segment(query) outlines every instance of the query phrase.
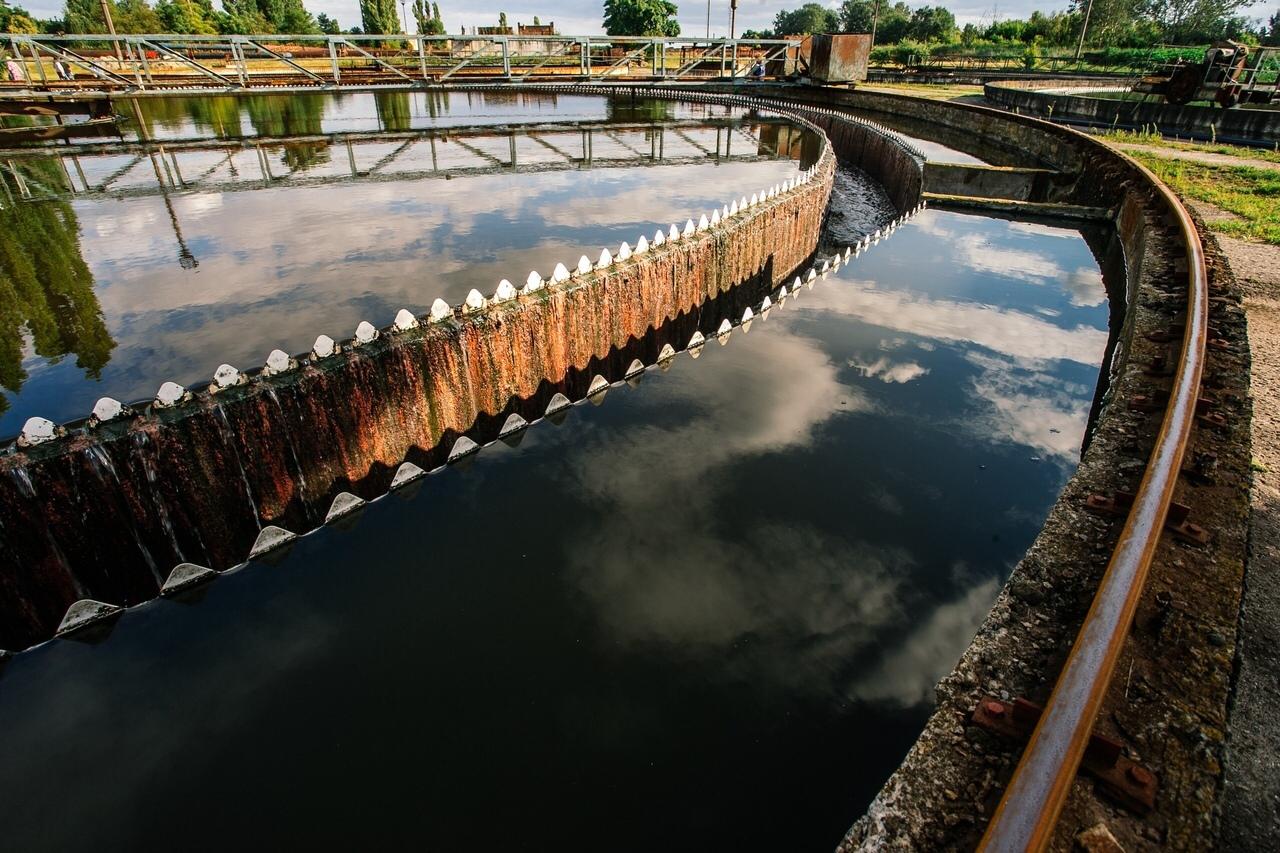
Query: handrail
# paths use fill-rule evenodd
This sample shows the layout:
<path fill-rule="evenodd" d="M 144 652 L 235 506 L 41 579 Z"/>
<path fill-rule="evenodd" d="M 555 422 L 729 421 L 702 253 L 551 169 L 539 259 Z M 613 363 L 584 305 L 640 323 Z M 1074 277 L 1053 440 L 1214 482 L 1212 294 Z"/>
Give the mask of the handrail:
<path fill-rule="evenodd" d="M 1177 219 L 1188 253 L 1188 306 L 1183 338 L 1183 351 L 1166 413 L 1133 505 L 1093 601 L 1050 698 L 979 845 L 981 851 L 1041 851 L 1049 844 L 1087 745 L 1141 597 L 1179 475 L 1186 444 L 1192 428 L 1204 365 L 1208 315 L 1208 281 L 1203 247 L 1190 216 L 1175 195 L 1144 166 L 1121 154 L 1155 186 Z"/>

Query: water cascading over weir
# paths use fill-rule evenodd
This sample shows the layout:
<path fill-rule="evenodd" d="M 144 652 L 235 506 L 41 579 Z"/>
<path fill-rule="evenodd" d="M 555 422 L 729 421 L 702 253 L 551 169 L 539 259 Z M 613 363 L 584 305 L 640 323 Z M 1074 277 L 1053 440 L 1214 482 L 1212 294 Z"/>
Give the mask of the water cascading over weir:
<path fill-rule="evenodd" d="M 820 150 L 804 153 L 803 176 L 708 214 L 710 220 L 657 232 L 589 264 L 533 275 L 519 292 L 505 281 L 491 299 L 474 292 L 457 308 L 438 303 L 427 316 L 402 312 L 394 325 L 379 330 L 363 323 L 353 339 L 335 343 L 322 336 L 313 352 L 291 358 L 277 352 L 260 371 L 222 370 L 208 388 L 167 387 L 158 399 L 113 410 L 19 442 L 0 462 L 0 649 L 18 650 L 47 639 L 82 616 L 146 602 L 167 586 L 237 566 L 269 545 L 287 540 L 500 437 L 702 341 L 793 282 L 815 255 L 837 160 L 857 166 L 882 184 L 900 217 L 920 207 L 924 158 L 890 131 L 814 106 L 733 96 L 633 87 L 555 86 L 553 91 L 713 102 L 778 114 L 820 133 Z"/>

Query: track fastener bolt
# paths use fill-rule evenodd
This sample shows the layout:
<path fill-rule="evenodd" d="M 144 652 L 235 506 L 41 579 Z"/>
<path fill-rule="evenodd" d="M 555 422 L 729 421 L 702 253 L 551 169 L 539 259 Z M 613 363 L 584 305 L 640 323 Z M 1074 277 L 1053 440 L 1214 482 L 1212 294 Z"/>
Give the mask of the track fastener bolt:
<path fill-rule="evenodd" d="M 1144 768 L 1136 765 L 1132 765 L 1127 769 L 1126 774 L 1132 782 L 1143 787 L 1148 787 L 1155 781 L 1152 773 Z"/>
<path fill-rule="evenodd" d="M 1005 713 L 1005 707 L 1002 703 L 992 700 L 985 702 L 983 710 L 989 715 L 993 717 L 1002 717 Z"/>

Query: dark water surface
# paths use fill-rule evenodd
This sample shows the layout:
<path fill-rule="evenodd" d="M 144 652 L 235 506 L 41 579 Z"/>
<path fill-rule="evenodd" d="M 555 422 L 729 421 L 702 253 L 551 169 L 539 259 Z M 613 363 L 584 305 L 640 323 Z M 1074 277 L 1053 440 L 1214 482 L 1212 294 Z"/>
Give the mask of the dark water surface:
<path fill-rule="evenodd" d="M 608 392 L 601 406 L 574 406 L 564 424 L 538 423 L 515 449 L 495 443 L 472 461 L 367 507 L 350 529 L 321 528 L 274 564 L 256 563 L 213 582 L 196 603 L 159 600 L 127 613 L 103 642 L 56 641 L 11 660 L 0 679 L 0 787 L 7 850 L 294 849 L 404 845 L 431 850 L 830 850 L 903 756 L 930 710 L 932 685 L 956 660 L 1076 464 L 1107 338 L 1108 312 L 1098 267 L 1078 231 L 928 210 L 850 266 L 719 344 Z M 832 240 L 858 231 L 858 202 L 833 220 Z M 860 192 L 856 179 L 842 174 L 840 192 Z"/>
<path fill-rule="evenodd" d="M 32 415 L 60 422 L 87 415 L 101 395 L 128 402 L 152 397 L 162 382 L 206 383 L 224 361 L 244 369 L 260 366 L 271 349 L 305 353 L 321 333 L 342 340 L 363 320 L 385 327 L 402 307 L 423 315 L 437 297 L 458 305 L 473 287 L 490 297 L 503 277 L 522 287 L 531 269 L 548 278 L 557 262 L 572 268 L 583 253 L 590 257 L 700 215 L 793 176 L 816 151 L 808 133 L 720 106 L 582 96 L 455 93 L 445 96 L 403 93 L 146 100 L 124 131 L 125 139 L 150 138 L 172 146 L 117 151 L 97 144 L 85 155 L 16 159 L 22 182 L 6 170 L 0 207 L 0 298 L 0 438 L 14 436 Z M 538 133 L 515 132 L 520 126 L 589 121 L 592 132 L 569 127 Z M 463 128 L 493 127 L 492 132 L 458 136 Z"/>

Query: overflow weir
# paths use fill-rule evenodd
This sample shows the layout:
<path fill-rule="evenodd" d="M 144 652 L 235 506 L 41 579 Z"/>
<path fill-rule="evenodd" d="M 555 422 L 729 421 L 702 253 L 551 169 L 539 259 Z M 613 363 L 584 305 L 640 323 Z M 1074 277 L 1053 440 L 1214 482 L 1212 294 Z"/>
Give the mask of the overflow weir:
<path fill-rule="evenodd" d="M 722 221 L 719 209 L 695 225 L 640 236 L 647 242 L 582 267 L 532 275 L 520 293 L 507 283 L 489 300 L 475 292 L 457 309 L 440 303 L 425 317 L 403 316 L 380 332 L 363 323 L 355 338 L 281 361 L 251 375 L 228 367 L 208 389 L 167 386 L 160 399 L 127 407 L 117 416 L 67 425 L 66 435 L 23 447 L 0 461 L 0 517 L 6 519 L 0 569 L 0 648 L 21 649 L 53 636 L 77 601 L 127 607 L 156 597 L 178 567 L 185 578 L 194 566 L 219 571 L 238 565 L 264 545 L 263 529 L 278 528 L 296 535 L 318 527 L 344 492 L 366 501 L 386 492 L 404 462 L 428 471 L 465 449 L 497 439 L 510 415 L 533 421 L 560 395 L 579 400 L 597 373 L 615 381 L 635 356 L 623 357 L 656 328 L 689 332 L 685 339 L 661 341 L 683 350 L 695 330 L 710 337 L 725 318 L 738 322 L 745 304 L 722 316 L 712 311 L 724 295 L 740 291 L 762 297 L 793 278 L 816 250 L 837 158 L 857 164 L 887 187 L 900 215 L 919 206 L 923 158 L 894 136 L 869 123 L 816 110 L 718 94 L 680 93 L 677 98 L 733 104 L 778 114 L 820 133 L 821 149 L 803 153 L 804 178 L 743 198 Z M 555 91 L 621 94 L 610 87 L 565 86 Z M 76 606 L 67 627 L 99 609 L 97 604 Z"/>
<path fill-rule="evenodd" d="M 0 572 L 1 646 L 16 649 L 48 639 L 68 620 L 149 600 L 186 563 L 223 571 L 264 550 L 275 527 L 283 540 L 556 411 L 684 348 L 692 350 L 800 275 L 816 275 L 829 261 L 814 258 L 837 158 L 860 167 L 883 185 L 900 217 L 930 204 L 983 204 L 1015 214 L 1045 212 L 1045 204 L 1112 221 L 1125 273 L 1123 320 L 1108 365 L 1108 389 L 1078 468 L 956 668 L 937 686 L 937 705 L 915 745 L 839 849 L 1070 849 L 1079 834 L 1099 827 L 1131 850 L 1154 842 L 1178 849 L 1214 845 L 1247 524 L 1249 447 L 1248 356 L 1243 316 L 1229 270 L 1174 197 L 1134 161 L 1071 129 L 990 109 L 857 91 L 764 84 L 695 86 L 545 86 L 538 89 L 711 100 L 776 112 L 822 132 L 804 181 L 637 255 L 601 258 L 600 268 L 535 278 L 522 294 L 508 290 L 379 331 L 366 327 L 331 356 L 325 346 L 264 375 L 225 374 L 217 391 L 176 389 L 178 403 L 98 425 L 70 424 L 66 433 L 0 458 L 0 507 L 5 545 Z M 1036 163 L 1022 198 L 962 199 L 954 172 L 931 195 L 923 157 L 874 120 L 930 123 L 1026 154 Z"/>

